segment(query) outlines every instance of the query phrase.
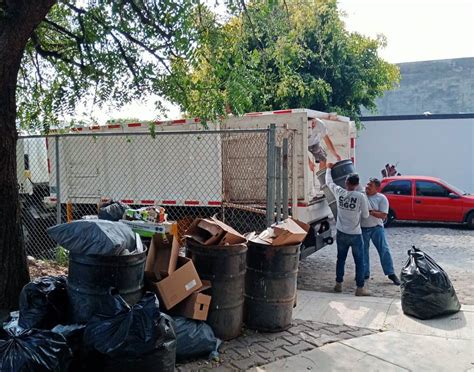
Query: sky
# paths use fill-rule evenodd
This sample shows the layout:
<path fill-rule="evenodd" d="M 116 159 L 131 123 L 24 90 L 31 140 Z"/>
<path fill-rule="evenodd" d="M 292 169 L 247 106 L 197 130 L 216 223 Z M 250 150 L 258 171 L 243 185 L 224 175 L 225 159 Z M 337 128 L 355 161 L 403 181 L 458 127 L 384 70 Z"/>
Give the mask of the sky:
<path fill-rule="evenodd" d="M 387 40 L 387 46 L 379 52 L 381 57 L 392 63 L 396 63 L 444 59 L 468 57 L 474 57 L 474 0 L 338 0 L 339 8 L 345 13 L 344 20 L 347 30 L 360 33 L 364 35 L 374 37 L 379 34 L 383 34 Z M 100 124 L 109 119 L 124 117 L 132 117 L 144 120 L 152 120 L 157 119 L 154 105 L 155 97 L 150 97 L 125 105 L 122 109 L 109 112 L 105 109 L 92 111 Z M 167 117 L 171 119 L 181 117 L 179 109 L 170 104 Z"/>

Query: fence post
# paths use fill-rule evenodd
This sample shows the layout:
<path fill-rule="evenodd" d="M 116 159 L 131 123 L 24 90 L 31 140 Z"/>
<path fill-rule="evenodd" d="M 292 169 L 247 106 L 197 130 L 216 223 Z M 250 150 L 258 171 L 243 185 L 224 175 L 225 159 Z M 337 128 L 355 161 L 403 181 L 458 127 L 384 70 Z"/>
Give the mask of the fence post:
<path fill-rule="evenodd" d="M 61 215 L 61 198 L 60 177 L 60 166 L 59 157 L 60 159 L 59 152 L 59 137 L 57 134 L 55 137 L 55 153 L 56 175 L 56 220 L 57 224 L 61 224 L 62 220 Z"/>
<path fill-rule="evenodd" d="M 279 222 L 281 221 L 281 214 L 282 194 L 282 151 L 281 147 L 276 147 L 276 221 Z"/>
<path fill-rule="evenodd" d="M 289 217 L 288 205 L 289 197 L 288 186 L 289 188 L 288 181 L 288 138 L 285 137 L 283 140 L 282 153 L 283 151 L 282 158 L 282 199 L 283 211 L 282 209 L 283 217 L 283 221 Z"/>
<path fill-rule="evenodd" d="M 266 216 L 266 220 L 267 226 L 271 226 L 273 222 L 274 218 L 275 200 L 275 152 L 276 124 L 270 124 L 269 130 L 267 136 L 267 195 Z"/>

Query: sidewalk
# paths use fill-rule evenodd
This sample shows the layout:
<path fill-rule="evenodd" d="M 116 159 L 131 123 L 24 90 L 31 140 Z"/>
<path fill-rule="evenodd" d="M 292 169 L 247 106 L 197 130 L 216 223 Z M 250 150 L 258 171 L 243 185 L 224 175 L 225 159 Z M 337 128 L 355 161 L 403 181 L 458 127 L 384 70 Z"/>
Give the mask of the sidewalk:
<path fill-rule="evenodd" d="M 401 309 L 400 300 L 374 297 L 357 298 L 352 295 L 346 295 L 304 291 L 298 291 L 298 306 L 293 314 L 294 318 L 309 321 L 386 331 L 347 340 L 343 340 L 253 369 L 253 371 L 279 371 L 283 370 L 304 371 L 316 369 L 322 371 L 343 370 L 398 371 L 402 370 L 423 371 L 461 371 L 474 370 L 474 306 L 463 306 L 461 312 L 442 318 L 424 321 L 405 316 Z"/>

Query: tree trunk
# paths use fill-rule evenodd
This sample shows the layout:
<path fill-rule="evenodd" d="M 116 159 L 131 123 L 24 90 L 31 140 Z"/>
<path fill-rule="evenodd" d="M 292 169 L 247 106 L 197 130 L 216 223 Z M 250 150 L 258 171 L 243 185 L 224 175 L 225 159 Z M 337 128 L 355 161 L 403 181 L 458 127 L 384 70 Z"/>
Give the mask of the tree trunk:
<path fill-rule="evenodd" d="M 17 133 L 16 122 L 16 93 L 17 77 L 26 44 L 33 31 L 44 18 L 54 4 L 55 0 L 37 0 L 33 1 L 25 0 L 7 0 L 0 3 L 0 309 L 9 310 L 17 308 L 19 294 L 22 288 L 29 280 L 29 276 L 22 236 L 18 187 L 17 183 L 16 156 Z"/>

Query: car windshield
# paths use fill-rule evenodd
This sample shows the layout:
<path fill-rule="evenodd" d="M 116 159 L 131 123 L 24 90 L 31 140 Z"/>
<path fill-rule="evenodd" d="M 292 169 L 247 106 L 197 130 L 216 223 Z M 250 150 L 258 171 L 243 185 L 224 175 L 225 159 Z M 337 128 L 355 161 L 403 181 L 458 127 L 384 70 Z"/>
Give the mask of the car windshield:
<path fill-rule="evenodd" d="M 442 181 L 448 188 L 456 193 L 460 194 L 461 195 L 469 195 L 469 194 L 462 190 L 444 181 Z"/>

